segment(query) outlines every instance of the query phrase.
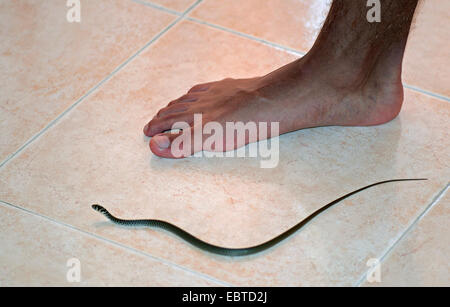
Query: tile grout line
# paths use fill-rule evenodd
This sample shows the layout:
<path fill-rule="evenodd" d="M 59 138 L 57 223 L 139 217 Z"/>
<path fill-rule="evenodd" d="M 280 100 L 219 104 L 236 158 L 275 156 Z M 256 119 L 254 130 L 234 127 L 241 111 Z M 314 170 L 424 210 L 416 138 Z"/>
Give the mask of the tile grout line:
<path fill-rule="evenodd" d="M 306 52 L 301 51 L 269 41 L 241 32 L 215 24 L 202 20 L 193 17 L 185 16 L 190 12 L 185 12 L 183 19 L 186 20 L 221 30 L 225 32 L 231 33 L 236 35 L 242 37 L 258 42 L 271 47 L 278 50 L 293 54 L 299 56 L 305 56 Z M 159 5 L 153 3 L 140 0 L 130 0 L 142 5 L 148 6 L 174 15 L 181 16 L 182 14 L 178 12 Z"/>
<path fill-rule="evenodd" d="M 0 199 L 0 204 L 3 204 L 4 206 L 11 207 L 24 212 L 35 217 L 38 217 L 47 221 L 58 225 L 76 232 L 78 232 L 105 243 L 107 243 L 142 256 L 149 258 L 153 260 L 189 273 L 195 276 L 201 277 L 224 286 L 230 287 L 232 285 L 224 281 L 220 280 L 208 275 L 188 268 L 180 265 L 176 263 L 153 255 L 143 251 L 127 245 L 82 229 L 61 221 L 59 221 L 47 216 L 23 207 L 1 200 Z"/>
<path fill-rule="evenodd" d="M 380 266 L 388 257 L 391 253 L 401 242 L 413 229 L 431 210 L 443 197 L 446 193 L 450 186 L 449 182 L 433 199 L 430 204 L 426 206 L 426 207 L 413 221 L 403 232 L 387 250 L 383 254 L 379 259 Z M 369 269 L 359 278 L 354 286 L 359 288 L 365 280 L 368 273 L 370 269 Z"/>
<path fill-rule="evenodd" d="M 133 2 L 159 10 L 163 11 L 167 13 L 179 16 L 181 16 L 185 13 L 181 13 L 175 10 L 170 9 L 165 7 L 151 2 L 147 2 L 142 0 L 130 0 Z"/>
<path fill-rule="evenodd" d="M 426 95 L 442 100 L 449 102 L 450 102 L 450 98 L 443 95 L 438 94 L 427 90 L 422 89 L 418 87 L 403 83 L 403 87 L 420 93 Z"/>
<path fill-rule="evenodd" d="M 74 109 L 82 102 L 94 92 L 107 82 L 113 77 L 121 70 L 144 51 L 172 28 L 180 21 L 183 19 L 186 14 L 187 14 L 199 4 L 204 0 L 198 0 L 192 5 L 182 14 L 149 40 L 151 41 L 148 42 L 136 52 L 118 66 L 102 80 L 91 88 L 83 95 L 55 118 L 52 120 L 42 129 L 26 141 L 21 147 L 11 154 L 4 160 L 0 164 L 0 169 L 13 159 L 37 139 L 44 134 L 64 117 Z M 162 10 L 162 8 L 158 8 L 156 9 Z"/>
<path fill-rule="evenodd" d="M 295 55 L 299 56 L 303 56 L 307 53 L 299 50 L 298 50 L 285 46 L 260 38 L 241 32 L 231 29 L 215 24 L 205 21 L 192 17 L 187 16 L 186 19 L 187 20 L 203 25 L 236 35 L 245 38 L 252 40 L 273 48 L 282 51 Z"/>

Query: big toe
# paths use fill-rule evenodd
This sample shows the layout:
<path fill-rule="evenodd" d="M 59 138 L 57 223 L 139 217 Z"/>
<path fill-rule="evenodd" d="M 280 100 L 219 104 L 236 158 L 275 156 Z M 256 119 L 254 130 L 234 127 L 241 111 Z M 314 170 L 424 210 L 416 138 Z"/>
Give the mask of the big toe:
<path fill-rule="evenodd" d="M 211 84 L 212 83 L 203 83 L 205 84 L 200 84 L 196 85 L 189 90 L 188 93 L 193 93 L 207 91 L 209 88 Z"/>
<path fill-rule="evenodd" d="M 160 157 L 176 159 L 183 158 L 191 154 L 185 154 L 181 151 L 174 148 L 172 148 L 173 141 L 175 140 L 177 136 L 180 136 L 180 133 L 161 133 L 153 136 L 149 143 L 150 149 L 154 154 Z"/>

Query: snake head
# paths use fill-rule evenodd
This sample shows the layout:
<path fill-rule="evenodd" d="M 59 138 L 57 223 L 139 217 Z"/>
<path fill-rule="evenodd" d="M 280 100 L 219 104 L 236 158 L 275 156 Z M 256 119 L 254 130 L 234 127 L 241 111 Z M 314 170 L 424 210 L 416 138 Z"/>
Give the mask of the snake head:
<path fill-rule="evenodd" d="M 108 213 L 108 211 L 103 207 L 97 204 L 93 204 L 92 207 L 95 210 L 103 214 Z"/>

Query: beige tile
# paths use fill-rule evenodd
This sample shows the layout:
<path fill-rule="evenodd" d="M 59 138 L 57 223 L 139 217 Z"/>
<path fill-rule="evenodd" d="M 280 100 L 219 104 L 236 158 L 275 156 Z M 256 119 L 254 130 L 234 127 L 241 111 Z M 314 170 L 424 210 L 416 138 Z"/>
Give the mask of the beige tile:
<path fill-rule="evenodd" d="M 293 60 L 293 56 L 237 36 L 185 21 L 177 25 L 124 69 L 0 171 L 0 199 L 23 206 L 85 230 L 236 285 L 353 285 L 365 272 L 367 259 L 381 256 L 392 242 L 431 201 L 449 176 L 448 122 L 450 107 L 448 103 L 409 91 L 400 117 L 384 126 L 365 128 L 330 127 L 305 130 L 280 137 L 280 163 L 275 169 L 261 169 L 257 158 L 168 160 L 155 157 L 149 152 L 148 141 L 142 134 L 142 128 L 158 109 L 180 95 L 195 83 L 223 78 L 259 75 Z M 346 193 L 365 185 L 386 179 L 428 177 L 430 181 L 399 183 L 380 186 L 355 196 L 320 216 L 309 226 L 281 245 L 263 254 L 248 258 L 232 259 L 206 254 L 185 244 L 176 238 L 156 230 L 137 230 L 114 227 L 89 206 L 96 201 L 123 218 L 155 218 L 170 221 L 209 242 L 225 246 L 240 247 L 256 244 L 275 236 L 321 206 Z"/>
<path fill-rule="evenodd" d="M 273 0 L 264 2 L 263 6 L 259 0 L 229 0 L 225 1 L 217 0 L 204 0 L 190 15 L 190 16 L 255 36 L 262 39 L 306 52 L 312 46 L 317 35 L 325 19 L 329 9 L 331 1 L 317 0 L 308 0 L 304 1 L 292 0 Z"/>
<path fill-rule="evenodd" d="M 72 229 L 0 203 L 0 247 L 0 286 L 68 286 L 73 285 L 92 286 L 220 286 L 221 284 L 187 271 L 122 248 Z M 67 262 L 74 257 L 80 261 L 80 283 L 67 282 L 67 272 L 73 265 L 68 266 Z"/>
<path fill-rule="evenodd" d="M 142 2 L 149 2 L 157 4 L 162 6 L 182 13 L 183 12 L 196 2 L 196 0 L 153 0 L 149 1 L 139 0 Z"/>
<path fill-rule="evenodd" d="M 170 23 L 175 17 L 130 1 L 110 0 L 81 1 L 81 23 L 69 23 L 66 19 L 67 10 L 66 1 L 55 0 L 45 1 L 28 1 L 0 1 L 0 66 L 2 72 L 0 78 L 0 163 L 19 148 L 29 139 L 97 84 L 122 63 L 146 44 L 157 33 Z"/>
<path fill-rule="evenodd" d="M 429 91 L 450 97 L 450 68 L 450 33 L 450 1 L 428 0 L 419 2 L 419 6 L 406 51 L 404 63 L 404 69 L 403 78 L 406 83 L 416 86 Z"/>
<path fill-rule="evenodd" d="M 440 200 L 413 228 L 399 243 L 380 266 L 381 277 L 381 283 L 373 283 L 365 282 L 364 286 L 450 286 L 450 269 L 449 265 L 450 245 L 450 227 L 448 223 L 450 219 L 450 194 L 447 188 L 447 192 Z"/>
<path fill-rule="evenodd" d="M 226 1 L 216 0 L 205 0 L 192 12 L 190 16 L 203 20 L 248 34 L 279 44 L 305 52 L 312 46 L 328 12 L 331 1 L 319 0 L 307 0 L 303 1 L 291 0 L 271 0 L 260 6 L 260 0 L 230 0 Z M 433 92 L 450 97 L 450 70 L 446 68 L 450 66 L 450 31 L 448 31 L 450 16 L 450 2 L 437 0 L 420 1 L 415 22 L 410 37 L 405 57 L 404 72 L 404 81 L 409 84 Z"/>

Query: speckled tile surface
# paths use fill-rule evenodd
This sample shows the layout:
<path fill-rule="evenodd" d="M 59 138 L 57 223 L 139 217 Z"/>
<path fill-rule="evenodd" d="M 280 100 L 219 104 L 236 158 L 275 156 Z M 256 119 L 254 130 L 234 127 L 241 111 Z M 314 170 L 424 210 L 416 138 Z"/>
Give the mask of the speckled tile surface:
<path fill-rule="evenodd" d="M 66 6 L 45 10 L 57 2 L 38 3 L 29 1 L 0 4 L 2 15 L 14 12 L 1 20 L 0 35 L 6 38 L 0 53 L 0 65 L 6 68 L 0 128 L 2 133 L 0 159 L 4 159 L 124 61 L 130 61 L 12 159 L 0 167 L 0 246 L 0 285 L 65 285 L 68 257 L 78 257 L 82 264 L 85 285 L 222 285 L 255 286 L 363 285 L 369 258 L 383 259 L 382 285 L 448 285 L 448 273 L 435 271 L 444 265 L 448 252 L 436 235 L 450 237 L 445 222 L 448 205 L 448 195 L 427 211 L 428 207 L 448 183 L 450 152 L 448 148 L 450 102 L 406 89 L 404 106 L 398 118 L 382 126 L 362 128 L 329 127 L 303 130 L 280 137 L 280 155 L 278 167 L 262 170 L 259 159 L 245 158 L 165 160 L 152 155 L 141 129 L 158 110 L 196 84 L 230 77 L 239 78 L 261 75 L 295 59 L 293 54 L 194 21 L 181 21 L 171 28 L 166 28 L 177 16 L 133 1 L 97 1 L 85 2 L 83 21 L 79 26 L 65 22 Z M 326 0 L 276 0 L 264 7 L 252 0 L 224 1 L 204 0 L 189 15 L 288 47 L 307 51 L 326 13 Z M 229 247 L 240 247 L 258 244 L 277 235 L 325 204 L 351 191 L 383 179 L 427 177 L 428 181 L 395 183 L 378 186 L 349 198 L 321 215 L 285 242 L 262 254 L 243 258 L 228 258 L 207 254 L 188 245 L 172 235 L 157 230 L 120 228 L 113 225 L 89 206 L 99 202 L 116 215 L 125 218 L 152 218 L 170 221 L 208 242 Z M 431 31 L 435 22 L 444 23 L 446 11 L 430 4 L 432 0 L 421 6 L 405 60 L 405 78 L 408 83 L 439 95 L 447 95 L 447 81 L 446 32 L 441 29 Z M 196 1 L 190 0 L 153 2 L 181 13 Z M 129 58 L 164 28 L 163 34 L 134 59 Z M 101 260 L 108 258 L 114 265 L 113 270 Z M 26 18 L 30 9 L 36 18 Z M 77 54 L 70 51 L 75 41 Z M 427 265 L 426 258 L 433 259 L 433 264 Z M 299 36 L 288 35 L 298 29 Z M 40 55 L 33 61 L 32 52 Z"/>
<path fill-rule="evenodd" d="M 0 66 L 2 73 L 0 77 L 0 164 L 60 114 L 85 94 L 141 48 L 176 17 L 160 11 L 148 9 L 142 9 L 142 5 L 131 1 L 109 0 L 81 1 L 81 23 L 69 23 L 66 18 L 68 11 L 65 1 L 54 0 L 42 1 L 0 1 Z"/>
<path fill-rule="evenodd" d="M 405 54 L 403 79 L 406 83 L 450 98 L 450 89 L 449 85 L 450 75 L 450 69 L 448 69 L 450 54 L 450 32 L 448 22 L 450 19 L 450 1 L 429 0 L 419 2 L 419 6 L 412 29 Z"/>
<path fill-rule="evenodd" d="M 0 286 L 137 286 L 221 286 L 221 284 L 187 271 L 112 244 L 56 223 L 12 207 L 0 203 L 0 246 Z"/>
<path fill-rule="evenodd" d="M 450 238 L 448 235 L 450 231 L 448 222 L 450 218 L 450 194 L 447 189 L 441 197 L 432 207 L 405 236 L 399 243 L 397 247 L 387 256 L 386 260 L 381 263 L 380 268 L 379 282 L 365 282 L 363 286 L 404 286 L 419 287 L 425 285 L 443 287 L 450 285 L 450 268 L 449 264 L 450 244 Z"/>
<path fill-rule="evenodd" d="M 315 38 L 318 34 L 327 14 L 332 1 L 316 0 L 308 0 L 304 1 L 292 0 L 276 0 L 268 1 L 263 6 L 259 0 L 229 0 L 225 1 L 217 0 L 204 0 L 189 16 L 235 30 L 278 44 L 305 52 L 313 45 Z"/>
<path fill-rule="evenodd" d="M 142 127 L 158 109 L 196 83 L 230 76 L 241 77 L 261 74 L 292 60 L 293 56 L 249 40 L 186 21 L 177 25 L 88 98 L 38 140 L 0 170 L 0 199 L 18 205 L 92 233 L 233 285 L 354 285 L 365 272 L 367 259 L 382 256 L 408 226 L 426 207 L 445 184 L 449 174 L 446 162 L 450 158 L 447 147 L 449 103 L 407 90 L 405 105 L 399 118 L 383 126 L 367 128 L 319 128 L 300 131 L 280 137 L 280 163 L 275 169 L 261 169 L 257 159 L 204 159 L 192 158 L 176 161 L 157 158 L 148 151 L 148 139 L 142 136 Z M 319 207 L 348 192 L 377 181 L 401 177 L 428 177 L 428 182 L 398 183 L 377 187 L 349 199 L 321 216 L 306 228 L 281 245 L 261 255 L 248 258 L 232 259 L 209 255 L 188 246 L 173 236 L 154 230 L 134 230 L 118 228 L 106 223 L 98 224 L 105 219 L 89 207 L 96 201 L 120 216 L 127 218 L 151 217 L 170 221 L 212 243 L 236 247 L 256 244 L 276 235 Z"/>

